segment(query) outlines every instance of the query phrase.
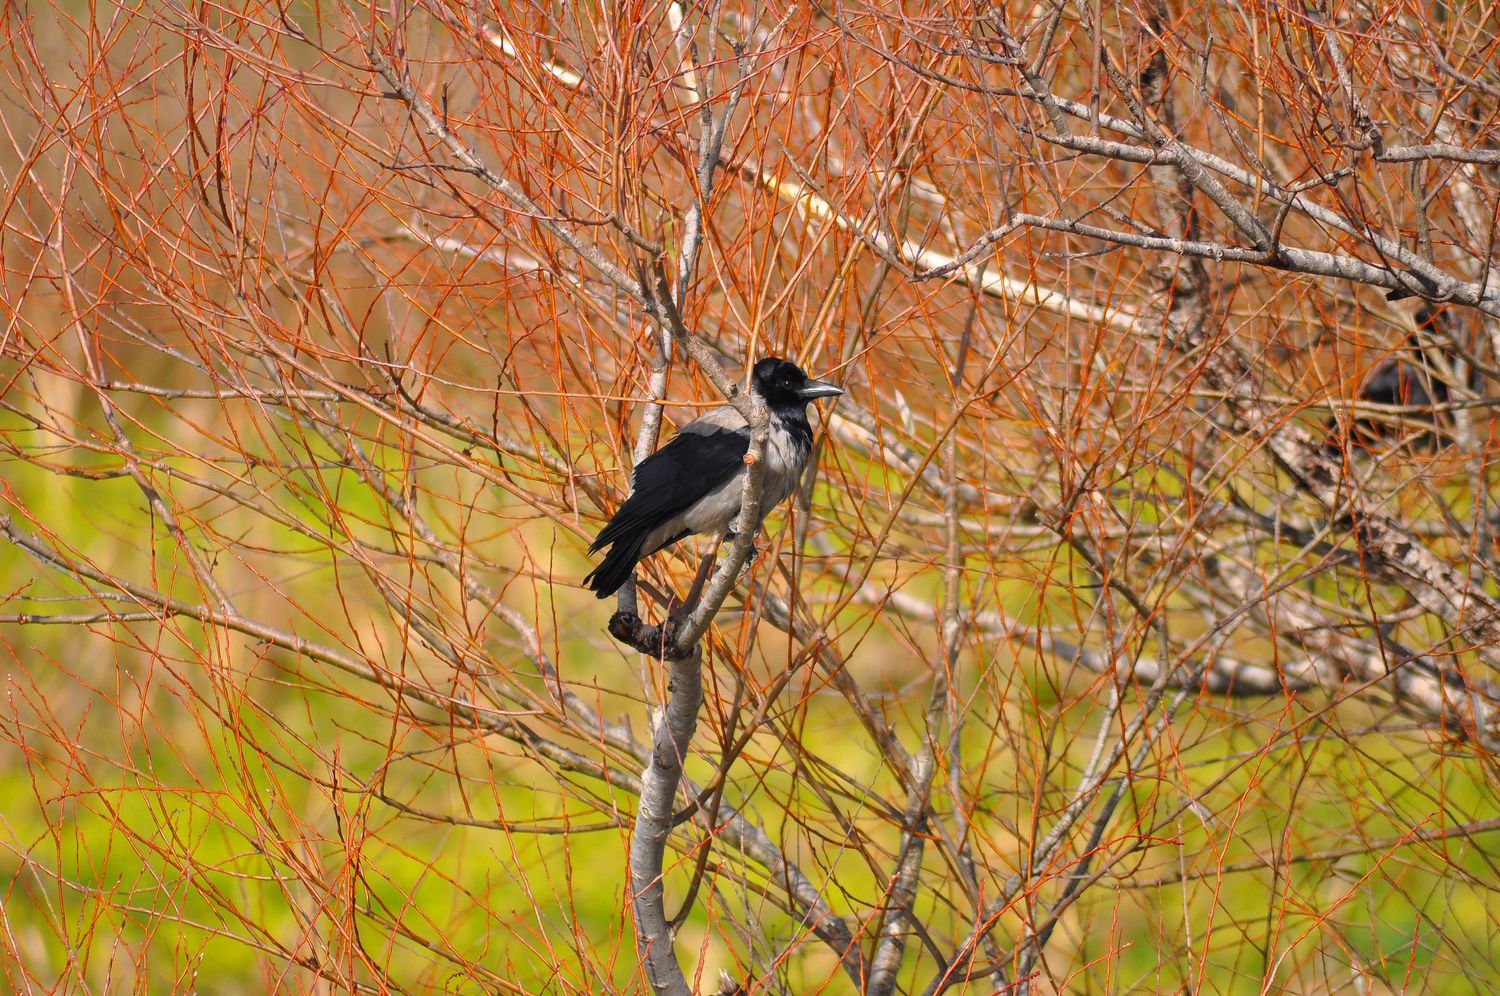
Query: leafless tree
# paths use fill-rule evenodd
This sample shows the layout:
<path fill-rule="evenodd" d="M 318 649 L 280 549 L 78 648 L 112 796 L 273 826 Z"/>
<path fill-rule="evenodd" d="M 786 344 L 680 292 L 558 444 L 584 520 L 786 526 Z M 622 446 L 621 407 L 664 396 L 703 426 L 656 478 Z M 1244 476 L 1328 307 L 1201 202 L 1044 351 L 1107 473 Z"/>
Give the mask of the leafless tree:
<path fill-rule="evenodd" d="M 251 983 L 307 991 L 1008 992 L 1491 989 L 1495 979 L 1500 562 L 1493 488 L 1500 347 L 1500 17 L 1485 3 L 845 5 L 705 4 L 65 5 L 6 8 L 0 335 L 5 688 L 5 971 L 15 991 L 243 991 Z M 849 392 L 821 413 L 814 465 L 763 536 L 689 543 L 652 558 L 612 604 L 581 591 L 588 542 L 668 428 L 727 398 L 754 427 L 744 506 L 753 518 L 766 422 L 742 376 L 756 357 L 789 355 Z"/>

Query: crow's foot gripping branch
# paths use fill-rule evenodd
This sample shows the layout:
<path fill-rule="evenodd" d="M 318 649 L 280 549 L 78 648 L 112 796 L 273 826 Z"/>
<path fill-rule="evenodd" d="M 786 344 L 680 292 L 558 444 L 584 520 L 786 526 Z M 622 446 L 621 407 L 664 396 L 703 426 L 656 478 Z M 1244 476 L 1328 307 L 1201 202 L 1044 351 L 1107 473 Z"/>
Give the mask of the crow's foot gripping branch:
<path fill-rule="evenodd" d="M 692 655 L 694 647 L 678 647 L 677 637 L 681 625 L 691 614 L 700 600 L 704 586 L 716 562 L 717 556 L 716 550 L 701 563 L 685 602 L 678 602 L 675 596 L 669 596 L 667 617 L 659 626 L 647 624 L 633 611 L 616 611 L 608 623 L 608 632 L 619 642 L 659 660 L 685 660 Z"/>
<path fill-rule="evenodd" d="M 747 576 L 760 555 L 760 549 L 758 545 L 752 542 L 748 554 L 740 572 L 741 579 Z M 731 547 L 737 538 L 737 533 L 732 530 L 724 535 L 723 544 Z M 713 556 L 717 557 L 717 550 Z"/>

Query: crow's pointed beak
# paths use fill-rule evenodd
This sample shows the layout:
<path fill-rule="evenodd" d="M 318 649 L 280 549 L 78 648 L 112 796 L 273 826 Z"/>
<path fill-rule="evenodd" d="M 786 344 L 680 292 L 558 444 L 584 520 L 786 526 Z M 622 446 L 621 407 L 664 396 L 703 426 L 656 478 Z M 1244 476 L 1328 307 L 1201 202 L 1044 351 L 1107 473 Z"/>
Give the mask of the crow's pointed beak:
<path fill-rule="evenodd" d="M 814 380 L 809 380 L 798 392 L 798 396 L 805 401 L 809 401 L 820 398 L 840 396 L 845 393 L 842 388 L 829 382 Z"/>

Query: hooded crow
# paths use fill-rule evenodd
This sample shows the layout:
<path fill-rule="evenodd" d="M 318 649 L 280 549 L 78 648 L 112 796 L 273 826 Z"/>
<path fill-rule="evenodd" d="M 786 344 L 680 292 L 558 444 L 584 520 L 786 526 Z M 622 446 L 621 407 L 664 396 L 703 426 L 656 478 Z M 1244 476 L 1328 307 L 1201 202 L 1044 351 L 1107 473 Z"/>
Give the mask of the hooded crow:
<path fill-rule="evenodd" d="M 1346 430 L 1336 417 L 1327 420 L 1324 450 L 1332 455 L 1340 452 L 1346 444 L 1365 449 L 1375 449 L 1384 441 L 1407 442 L 1416 450 L 1440 449 L 1453 443 L 1451 417 L 1434 409 L 1450 400 L 1451 388 L 1436 372 L 1429 355 L 1440 355 L 1446 366 L 1458 358 L 1442 345 L 1453 333 L 1448 326 L 1449 318 L 1441 311 L 1423 305 L 1415 312 L 1413 329 L 1393 354 L 1374 368 L 1359 390 L 1359 399 L 1383 405 L 1396 405 L 1430 410 L 1405 416 L 1400 420 L 1380 420 L 1364 417 L 1351 417 Z M 1470 391 L 1481 391 L 1482 384 L 1479 372 L 1470 366 L 1467 387 Z M 1432 431 L 1415 432 L 1416 426 L 1432 426 Z M 1434 345 L 1424 346 L 1422 333 Z"/>
<path fill-rule="evenodd" d="M 724 405 L 681 427 L 671 440 L 635 467 L 630 495 L 591 545 L 590 553 L 610 547 L 602 562 L 584 580 L 601 600 L 615 592 L 631 578 L 636 564 L 643 558 L 689 535 L 711 533 L 728 536 L 739 514 L 750 435 L 748 424 L 732 406 Z M 760 503 L 760 519 L 795 490 L 811 449 L 812 433 L 805 407 L 814 399 L 842 395 L 844 390 L 831 383 L 811 379 L 794 362 L 771 356 L 756 363 L 750 388 L 766 403 L 770 420 Z"/>

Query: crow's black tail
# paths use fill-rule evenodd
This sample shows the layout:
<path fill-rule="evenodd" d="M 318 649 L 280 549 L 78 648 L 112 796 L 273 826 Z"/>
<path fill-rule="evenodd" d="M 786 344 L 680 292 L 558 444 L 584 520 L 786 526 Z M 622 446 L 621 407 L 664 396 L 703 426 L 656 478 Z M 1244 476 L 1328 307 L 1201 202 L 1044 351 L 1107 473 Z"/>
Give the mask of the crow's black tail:
<path fill-rule="evenodd" d="M 583 584 L 595 592 L 597 598 L 604 599 L 613 594 L 631 578 L 635 566 L 641 558 L 641 552 L 645 537 L 644 530 L 636 530 L 633 535 L 616 537 L 601 563 L 585 577 Z"/>

